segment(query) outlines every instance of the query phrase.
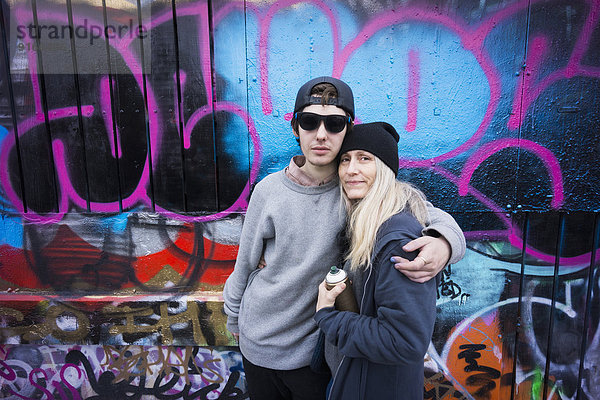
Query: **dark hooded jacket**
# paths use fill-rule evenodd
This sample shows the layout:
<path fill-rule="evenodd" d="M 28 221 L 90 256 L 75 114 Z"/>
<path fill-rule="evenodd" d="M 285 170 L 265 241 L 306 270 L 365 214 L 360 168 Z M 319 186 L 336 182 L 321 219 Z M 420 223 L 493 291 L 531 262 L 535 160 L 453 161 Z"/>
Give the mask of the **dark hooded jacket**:
<path fill-rule="evenodd" d="M 360 314 L 338 311 L 330 307 L 319 310 L 314 318 L 328 341 L 338 347 L 339 352 L 344 356 L 335 376 L 329 398 L 333 400 L 372 399 L 401 399 L 405 400 L 422 399 L 424 391 L 424 359 L 434 328 L 436 309 L 436 292 L 439 276 L 423 284 L 413 282 L 395 269 L 390 259 L 394 254 L 413 260 L 417 253 L 406 253 L 401 247 L 421 235 L 422 227 L 412 214 L 401 212 L 390 218 L 379 229 L 372 259 L 372 266 L 362 271 L 364 286 L 355 290 L 363 295 L 359 298 Z"/>

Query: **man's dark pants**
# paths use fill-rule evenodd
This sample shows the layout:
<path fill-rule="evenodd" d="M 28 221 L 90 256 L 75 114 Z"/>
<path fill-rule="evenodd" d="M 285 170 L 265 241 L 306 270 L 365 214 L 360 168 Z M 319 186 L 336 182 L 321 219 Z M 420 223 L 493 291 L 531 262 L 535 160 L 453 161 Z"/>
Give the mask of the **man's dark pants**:
<path fill-rule="evenodd" d="M 250 400 L 316 400 L 325 399 L 327 387 L 332 376 L 328 373 L 325 374 L 313 372 L 308 366 L 292 370 L 275 370 L 258 366 L 253 364 L 243 356 L 243 362 Z"/>

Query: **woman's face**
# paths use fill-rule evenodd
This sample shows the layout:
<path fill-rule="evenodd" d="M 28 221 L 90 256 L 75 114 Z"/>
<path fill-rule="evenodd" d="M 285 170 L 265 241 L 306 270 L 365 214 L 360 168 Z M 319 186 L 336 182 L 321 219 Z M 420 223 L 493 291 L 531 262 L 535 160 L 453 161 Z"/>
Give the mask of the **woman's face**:
<path fill-rule="evenodd" d="M 350 200 L 356 200 L 364 198 L 375 181 L 376 173 L 376 168 L 375 157 L 372 153 L 362 150 L 353 150 L 345 153 L 341 156 L 338 171 L 339 177 L 344 191 Z"/>

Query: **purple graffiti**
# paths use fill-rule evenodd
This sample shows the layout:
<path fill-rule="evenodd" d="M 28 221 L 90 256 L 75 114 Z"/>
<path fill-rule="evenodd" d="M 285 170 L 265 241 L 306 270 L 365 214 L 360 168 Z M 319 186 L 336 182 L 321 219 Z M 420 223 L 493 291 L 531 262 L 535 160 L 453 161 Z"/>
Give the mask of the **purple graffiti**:
<path fill-rule="evenodd" d="M 39 390 L 47 396 L 47 399 L 53 399 L 54 397 L 46 388 L 38 384 L 38 381 L 34 381 L 34 377 L 36 377 L 36 374 L 41 373 L 43 376 L 43 380 L 47 382 L 49 379 L 48 375 L 47 375 L 46 371 L 40 368 L 36 368 L 31 371 L 31 372 L 28 377 L 30 384 L 34 387 Z"/>
<path fill-rule="evenodd" d="M 40 382 L 45 382 L 44 385 L 51 384 L 58 393 L 61 400 L 71 399 L 74 400 L 82 400 L 79 392 L 69 381 L 66 375 L 67 370 L 74 369 L 77 374 L 77 379 L 82 379 L 83 374 L 80 368 L 74 364 L 66 363 L 61 368 L 58 374 L 60 381 L 56 380 L 56 377 L 52 377 L 48 376 L 48 371 L 41 368 L 33 368 L 27 375 L 28 382 L 33 387 L 42 392 L 48 400 L 52 400 L 56 398 L 46 387 L 41 385 Z M 5 360 L 0 360 L 0 377 L 4 380 L 9 383 L 15 382 L 19 377 L 13 368 Z M 33 400 L 40 397 L 31 397 L 25 396 L 16 392 L 8 386 L 7 391 L 12 395 L 25 400 Z M 64 390 L 63 385 L 69 389 L 69 395 Z M 39 373 L 43 377 L 38 377 Z"/>

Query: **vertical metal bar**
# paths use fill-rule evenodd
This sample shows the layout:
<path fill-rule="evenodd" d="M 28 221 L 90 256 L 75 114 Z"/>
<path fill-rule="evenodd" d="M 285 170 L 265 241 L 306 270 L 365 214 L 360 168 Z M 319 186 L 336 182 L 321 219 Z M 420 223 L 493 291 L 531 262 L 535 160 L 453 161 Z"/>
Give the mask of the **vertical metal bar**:
<path fill-rule="evenodd" d="M 525 220 L 523 228 L 523 241 L 521 257 L 520 284 L 519 282 L 519 297 L 517 307 L 517 321 L 515 337 L 513 360 L 513 368 L 511 380 L 511 395 L 510 399 L 514 400 L 516 385 L 516 379 L 517 361 L 518 355 L 520 334 L 521 330 L 522 296 L 524 287 L 525 267 L 525 260 L 529 228 L 529 218 L 530 212 L 525 212 Z"/>
<path fill-rule="evenodd" d="M 55 212 L 59 212 L 58 182 L 52 145 L 52 137 L 48 112 L 47 94 L 46 90 L 44 69 L 43 68 L 43 58 L 40 40 L 41 34 L 41 30 L 39 24 L 37 12 L 37 5 L 36 0 L 32 0 L 32 10 L 34 23 L 36 30 L 36 57 L 38 70 L 37 73 L 39 83 L 41 100 L 47 136 L 49 154 L 53 180 L 55 200 Z"/>
<path fill-rule="evenodd" d="M 188 212 L 187 199 L 187 193 L 186 180 L 184 144 L 183 135 L 184 135 L 182 103 L 181 86 L 180 74 L 179 49 L 178 31 L 177 16 L 175 0 L 171 0 L 173 20 L 175 55 L 175 63 L 177 87 L 177 110 L 173 110 L 178 113 L 179 127 L 178 125 L 180 141 L 181 164 L 183 188 L 183 198 L 184 212 Z"/>
<path fill-rule="evenodd" d="M 149 122 L 149 113 L 147 91 L 147 85 L 145 63 L 144 43 L 144 39 L 141 34 L 143 28 L 141 8 L 141 1 L 137 0 L 138 28 L 138 37 L 140 41 L 140 50 L 142 74 L 143 91 L 145 115 L 145 124 L 147 144 L 147 152 L 149 172 L 150 195 L 152 212 L 155 212 L 155 197 L 154 193 L 153 170 L 152 158 L 151 141 Z"/>
<path fill-rule="evenodd" d="M 216 134 L 217 124 L 216 109 L 215 105 L 216 101 L 215 88 L 216 82 L 214 74 L 215 69 L 214 58 L 214 28 L 213 19 L 212 0 L 207 0 L 207 7 L 208 29 L 209 50 L 210 48 L 209 54 L 211 77 L 211 87 L 206 90 L 211 90 L 212 106 L 211 104 L 212 112 L 213 154 L 215 185 L 215 205 L 217 209 L 216 212 L 221 210 L 219 191 L 219 169 L 217 147 L 217 132 Z"/>
<path fill-rule="evenodd" d="M 91 211 L 90 206 L 90 189 L 87 165 L 87 155 L 85 138 L 83 125 L 81 94 L 78 69 L 77 55 L 74 37 L 74 26 L 71 0 L 66 0 L 68 19 L 70 30 L 70 41 L 73 69 L 73 77 L 75 86 L 78 121 L 79 135 L 80 136 L 83 148 L 83 164 L 86 183 L 86 202 L 87 212 Z"/>
<path fill-rule="evenodd" d="M 10 67 L 9 44 L 7 38 L 3 6 L 4 3 L 0 3 L 0 32 L 3 40 L 4 56 L 4 60 L 6 68 L 7 82 L 13 127 L 13 130 L 15 138 L 15 149 L 17 156 L 18 169 L 19 173 L 23 212 L 27 214 L 27 205 L 24 181 L 24 177 L 19 140 L 19 138 L 16 106 Z"/>
<path fill-rule="evenodd" d="M 591 303 L 592 291 L 594 283 L 596 259 L 596 254 L 597 250 L 600 245 L 600 213 L 595 213 L 594 224 L 591 258 L 588 274 L 587 290 L 582 338 L 580 354 L 580 362 L 578 374 L 578 382 L 576 395 L 576 399 L 580 400 L 582 395 L 581 385 L 584 369 L 585 358 L 587 347 L 587 332 L 589 328 L 591 313 Z"/>
<path fill-rule="evenodd" d="M 562 250 L 564 231 L 564 212 L 559 212 L 559 229 L 556 244 L 556 251 L 553 280 L 552 295 L 549 326 L 548 333 L 548 341 L 546 351 L 546 361 L 543 385 L 543 399 L 547 399 L 548 387 L 548 379 L 550 370 L 551 358 L 551 354 L 553 342 L 553 338 L 554 316 L 556 308 L 556 298 L 558 290 L 558 285 L 560 261 Z"/>
<path fill-rule="evenodd" d="M 119 212 L 123 212 L 121 182 L 119 158 L 119 147 L 117 141 L 118 140 L 116 130 L 116 120 L 115 103 L 113 87 L 114 75 L 112 71 L 112 68 L 110 52 L 110 41 L 106 27 L 108 26 L 108 21 L 106 4 L 106 0 L 102 0 L 103 16 L 106 54 L 107 60 L 109 83 L 109 89 L 111 109 L 114 148 L 115 150 L 115 157 L 116 167 L 118 186 L 118 190 Z"/>

